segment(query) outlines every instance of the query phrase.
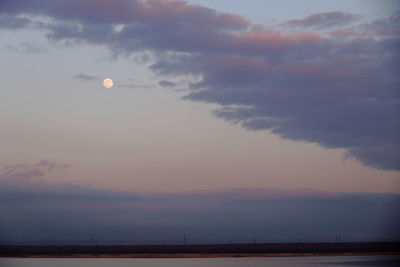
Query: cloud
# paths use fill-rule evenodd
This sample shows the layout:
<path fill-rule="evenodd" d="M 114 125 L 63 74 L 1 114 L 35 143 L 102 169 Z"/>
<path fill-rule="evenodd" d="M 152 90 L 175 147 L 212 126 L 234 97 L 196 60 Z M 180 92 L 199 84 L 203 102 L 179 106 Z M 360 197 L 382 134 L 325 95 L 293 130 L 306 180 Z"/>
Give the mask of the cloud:
<path fill-rule="evenodd" d="M 11 199 L 18 202 L 25 201 L 28 203 L 32 200 L 46 201 L 51 198 L 51 203 L 63 201 L 74 202 L 99 201 L 137 201 L 153 205 L 154 203 L 158 203 L 159 207 L 187 207 L 210 208 L 216 205 L 225 205 L 226 203 L 247 200 L 281 198 L 326 197 L 334 197 L 338 194 L 323 191 L 305 190 L 284 190 L 258 189 L 248 188 L 225 191 L 217 191 L 213 192 L 205 191 L 175 194 L 155 193 L 140 194 L 89 187 L 65 181 L 54 179 L 57 174 L 65 174 L 71 165 L 52 160 L 43 159 L 34 163 L 29 163 L 11 164 L 0 169 L 0 190 L 1 200 L 4 201 Z"/>
<path fill-rule="evenodd" d="M 128 80 L 117 82 L 117 85 L 120 87 L 134 89 L 150 89 L 155 87 L 155 85 L 147 84 L 139 84 L 135 81 L 132 79 L 128 79 Z"/>
<path fill-rule="evenodd" d="M 5 47 L 14 51 L 21 53 L 26 53 L 39 54 L 49 52 L 49 50 L 46 46 L 42 44 L 38 44 L 29 42 L 22 42 L 17 45 L 5 45 Z"/>
<path fill-rule="evenodd" d="M 164 87 L 173 87 L 177 86 L 177 83 L 165 80 L 163 80 L 158 83 L 158 84 Z"/>
<path fill-rule="evenodd" d="M 370 167 L 388 170 L 400 170 L 399 140 L 400 124 L 398 114 L 400 101 L 398 90 L 400 84 L 398 47 L 400 46 L 398 13 L 371 22 L 354 25 L 358 16 L 342 12 L 330 12 L 311 15 L 301 20 L 292 20 L 289 24 L 320 30 L 331 29 L 326 32 L 308 32 L 287 33 L 260 28 L 239 16 L 218 12 L 212 9 L 192 5 L 180 0 L 130 1 L 126 0 L 110 1 L 8 0 L 0 2 L 0 16 L 45 16 L 51 23 L 43 24 L 42 29 L 50 40 L 104 45 L 117 55 L 139 53 L 151 54 L 154 63 L 149 68 L 160 76 L 175 77 L 189 76 L 197 78 L 188 86 L 190 90 L 184 99 L 220 104 L 221 108 L 215 111 L 215 116 L 238 124 L 250 130 L 266 130 L 288 139 L 316 143 L 328 148 L 345 148 L 347 156 L 354 157 Z"/>
<path fill-rule="evenodd" d="M 31 24 L 31 22 L 28 18 L 24 18 L 16 17 L 11 15 L 3 14 L 4 15 L 0 16 L 0 29 L 11 30 L 15 30 L 20 29 L 26 27 Z M 1 7 L 1 3 L 0 5 Z"/>
<path fill-rule="evenodd" d="M 188 5 L 185 1 L 177 0 L 173 1 L 155 0 L 148 1 L 132 0 L 116 0 L 112 4 L 107 1 L 93 1 L 89 0 L 79 1 L 46 0 L 38 2 L 31 0 L 18 0 L 14 1 L 7 0 L 0 2 L 0 15 L 6 16 L 22 14 L 34 16 L 40 15 L 49 17 L 55 20 L 53 24 L 45 24 L 44 28 L 48 31 L 47 36 L 54 40 L 73 39 L 79 41 L 84 41 L 101 44 L 107 43 L 116 51 L 120 52 L 153 48 L 158 49 L 168 49 L 168 45 L 177 49 L 181 46 L 191 48 L 201 36 L 208 37 L 207 35 L 223 31 L 244 29 L 249 26 L 249 22 L 238 16 L 223 13 L 219 13 L 212 9 L 199 6 Z M 159 45 L 156 40 L 162 41 Z M 202 45 L 203 41 L 198 43 Z"/>
<path fill-rule="evenodd" d="M 156 86 L 152 85 L 143 85 L 137 84 L 131 79 L 127 79 L 129 80 L 117 82 L 119 81 L 114 81 L 114 83 L 120 87 L 134 89 L 142 89 L 153 88 Z M 102 78 L 98 76 L 84 74 L 80 73 L 82 74 L 75 74 L 73 77 L 78 80 L 83 82 L 87 82 L 96 81 L 102 80 Z"/>
<path fill-rule="evenodd" d="M 347 12 L 333 11 L 335 12 L 326 12 L 313 14 L 301 19 L 290 20 L 282 24 L 285 26 L 291 27 L 319 29 L 337 27 L 344 26 L 356 21 L 359 17 L 355 15 Z"/>
<path fill-rule="evenodd" d="M 74 78 L 83 82 L 86 82 L 99 80 L 99 78 L 100 77 L 91 75 L 83 74 L 78 74 L 74 75 Z"/>
<path fill-rule="evenodd" d="M 306 190 L 242 189 L 180 193 L 134 193 L 100 189 L 64 182 L 58 182 L 53 179 L 36 179 L 46 177 L 50 178 L 55 172 L 64 170 L 67 165 L 51 161 L 42 161 L 32 164 L 17 164 L 4 167 L 0 177 L 0 213 L 4 215 L 0 221 L 0 241 L 5 242 L 40 242 L 45 235 L 50 242 L 57 240 L 65 243 L 78 242 L 91 236 L 97 236 L 101 242 L 115 242 L 129 241 L 133 243 L 180 243 L 183 232 L 187 234 L 189 242 L 203 243 L 214 242 L 248 242 L 255 237 L 261 242 L 294 241 L 332 241 L 335 235 L 342 234 L 347 241 L 394 239 L 400 234 L 397 226 L 400 219 L 397 212 L 400 196 L 391 194 L 347 193 L 340 193 Z M 22 183 L 17 181 L 16 177 L 26 182 Z M 368 222 L 360 225 L 359 221 Z"/>
<path fill-rule="evenodd" d="M 71 165 L 51 160 L 44 159 L 34 163 L 26 163 L 7 165 L 0 170 L 0 202 L 12 204 L 12 202 L 29 204 L 30 203 L 39 203 L 52 206 L 54 204 L 61 206 L 67 206 L 72 203 L 96 202 L 105 201 L 134 201 L 141 198 L 136 194 L 115 191 L 92 188 L 69 182 L 61 181 L 54 179 L 57 174 L 65 173 L 71 166 Z M 51 202 L 46 204 L 49 200 Z"/>
<path fill-rule="evenodd" d="M 48 174 L 53 172 L 62 172 L 71 166 L 69 164 L 65 164 L 50 160 L 44 159 L 34 163 L 27 163 L 7 165 L 0 170 L 0 181 L 12 184 L 28 184 L 34 181 L 35 178 L 43 178 Z"/>
<path fill-rule="evenodd" d="M 349 28 L 347 28 L 343 31 L 339 30 L 332 32 L 336 34 L 340 36 L 341 33 L 352 36 L 353 35 L 361 39 L 364 36 L 375 37 L 386 37 L 384 38 L 392 37 L 398 39 L 400 32 L 400 11 L 396 11 L 391 14 L 385 17 L 375 20 L 370 23 L 365 23 L 359 24 Z"/>

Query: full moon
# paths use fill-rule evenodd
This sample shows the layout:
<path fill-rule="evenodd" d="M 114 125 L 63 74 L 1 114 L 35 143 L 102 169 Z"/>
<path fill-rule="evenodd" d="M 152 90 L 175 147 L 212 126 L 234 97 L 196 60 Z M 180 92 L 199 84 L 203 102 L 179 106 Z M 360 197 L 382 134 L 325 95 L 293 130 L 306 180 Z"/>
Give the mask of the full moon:
<path fill-rule="evenodd" d="M 109 88 L 113 87 L 113 83 L 114 84 L 112 79 L 111 78 L 107 78 L 103 80 L 103 85 L 105 88 Z"/>

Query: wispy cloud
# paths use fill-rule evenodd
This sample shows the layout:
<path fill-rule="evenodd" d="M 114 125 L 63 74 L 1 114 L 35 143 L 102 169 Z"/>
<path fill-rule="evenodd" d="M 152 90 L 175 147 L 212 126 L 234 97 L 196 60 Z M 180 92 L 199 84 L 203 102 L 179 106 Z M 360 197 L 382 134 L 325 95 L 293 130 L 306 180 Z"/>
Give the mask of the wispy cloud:
<path fill-rule="evenodd" d="M 5 45 L 5 47 L 11 50 L 21 53 L 27 53 L 38 54 L 45 53 L 51 51 L 43 44 L 39 44 L 28 42 L 22 42 L 16 45 L 10 45 L 12 44 Z"/>
<path fill-rule="evenodd" d="M 71 165 L 52 160 L 43 159 L 35 163 L 24 163 L 8 165 L 4 167 L 0 170 L 0 189 L 1 201 L 10 201 L 11 204 L 14 200 L 18 203 L 25 202 L 28 204 L 32 201 L 45 203 L 47 201 L 67 204 L 72 202 L 99 201 L 105 200 L 110 201 L 131 201 L 135 200 L 139 197 L 131 193 L 117 192 L 86 187 L 81 185 L 70 182 L 60 181 L 53 177 L 64 173 L 71 167 Z"/>
<path fill-rule="evenodd" d="M 82 74 L 76 74 L 75 73 L 74 78 L 83 82 L 87 82 L 99 80 L 101 79 L 97 76 L 84 74 L 80 73 Z"/>
<path fill-rule="evenodd" d="M 323 29 L 327 28 L 342 27 L 350 24 L 358 20 L 360 16 L 346 12 L 335 11 L 333 12 L 325 12 L 313 14 L 300 19 L 289 20 L 281 25 L 285 26 L 299 28 Z"/>
<path fill-rule="evenodd" d="M 127 79 L 129 80 L 122 81 L 118 81 L 117 84 L 118 86 L 123 88 L 138 89 L 148 89 L 155 88 L 155 85 L 147 84 L 140 84 L 136 82 L 136 81 L 132 79 Z"/>
<path fill-rule="evenodd" d="M 0 170 L 0 181 L 5 182 L 12 184 L 17 184 L 29 186 L 32 181 L 36 178 L 40 178 L 45 177 L 48 173 L 61 172 L 65 170 L 70 167 L 70 165 L 51 160 L 44 159 L 34 163 L 27 163 L 8 165 L 4 167 Z"/>

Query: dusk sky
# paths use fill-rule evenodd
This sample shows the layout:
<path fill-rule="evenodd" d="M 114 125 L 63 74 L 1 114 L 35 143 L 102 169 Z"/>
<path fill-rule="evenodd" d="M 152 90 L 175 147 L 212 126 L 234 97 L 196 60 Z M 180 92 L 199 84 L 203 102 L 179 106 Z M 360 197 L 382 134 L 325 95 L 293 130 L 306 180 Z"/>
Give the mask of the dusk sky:
<path fill-rule="evenodd" d="M 239 241 L 255 238 L 262 240 L 328 240 L 341 233 L 354 240 L 392 239 L 399 236 L 400 178 L 400 63 L 400 2 L 395 0 L 276 1 L 258 0 L 113 0 L 0 0 L 0 213 L 0 241 L 40 240 L 44 236 L 57 240 L 85 239 L 88 228 L 105 240 L 121 240 L 125 238 L 139 242 L 171 241 L 185 231 L 199 242 L 224 242 L 230 238 Z M 106 77 L 114 81 L 113 88 L 105 88 L 102 83 Z M 360 227 L 359 222 L 370 221 Z"/>

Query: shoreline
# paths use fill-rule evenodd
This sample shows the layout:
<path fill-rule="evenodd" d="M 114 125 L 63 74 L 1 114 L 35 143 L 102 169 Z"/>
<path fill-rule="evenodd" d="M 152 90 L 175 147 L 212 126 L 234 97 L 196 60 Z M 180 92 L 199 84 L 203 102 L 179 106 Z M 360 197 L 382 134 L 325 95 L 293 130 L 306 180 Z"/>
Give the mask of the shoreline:
<path fill-rule="evenodd" d="M 60 255 L 34 255 L 4 256 L 0 256 L 0 258 L 141 258 L 146 259 L 169 258 L 238 258 L 271 257 L 316 257 L 339 256 L 379 256 L 396 255 L 400 255 L 400 252 L 374 252 L 362 253 L 364 252 L 356 253 L 350 253 L 226 253 L 209 253 L 205 254 L 193 253 L 181 253 L 173 254 L 167 253 L 163 254 L 159 253 L 153 254 L 82 254 Z"/>
<path fill-rule="evenodd" d="M 105 258 L 223 258 L 246 257 L 296 257 L 319 256 L 345 256 L 390 255 L 400 255 L 400 242 L 344 242 L 342 243 L 286 243 L 232 244 L 206 244 L 174 245 L 132 245 L 128 246 L 120 245 L 105 245 L 89 246 L 85 245 L 31 246 L 27 245 L 23 246 L 0 246 L 0 258 Z"/>

